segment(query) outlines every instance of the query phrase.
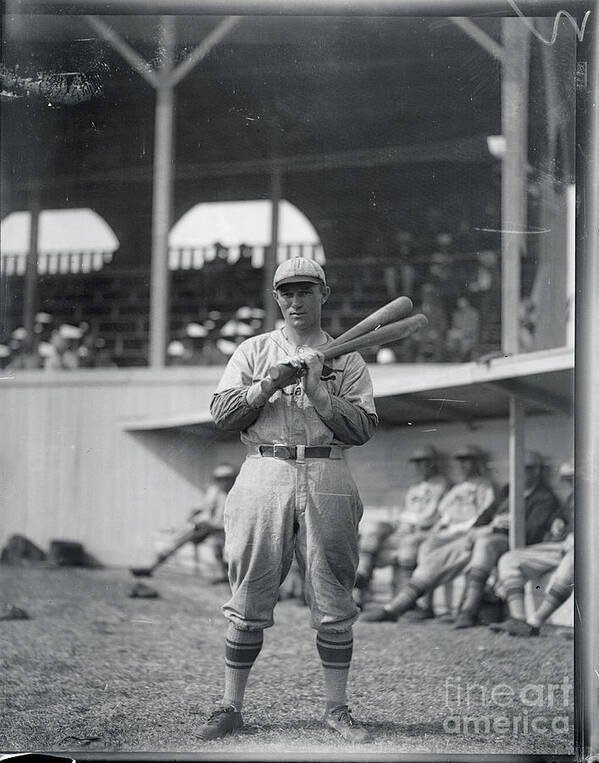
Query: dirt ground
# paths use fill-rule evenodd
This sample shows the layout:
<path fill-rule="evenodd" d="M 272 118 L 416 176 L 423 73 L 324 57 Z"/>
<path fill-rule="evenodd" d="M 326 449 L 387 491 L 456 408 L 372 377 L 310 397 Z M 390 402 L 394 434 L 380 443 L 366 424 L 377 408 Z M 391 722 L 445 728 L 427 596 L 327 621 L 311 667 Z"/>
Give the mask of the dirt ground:
<path fill-rule="evenodd" d="M 275 627 L 265 633 L 265 645 L 252 672 L 244 709 L 245 728 L 234 736 L 209 743 L 197 739 L 197 729 L 222 691 L 224 620 L 218 609 L 227 596 L 227 585 L 212 586 L 203 578 L 161 569 L 149 583 L 161 594 L 157 599 L 129 598 L 134 579 L 123 569 L 42 569 L 0 566 L 1 600 L 25 608 L 31 619 L 0 621 L 0 661 L 2 669 L 0 751 L 70 752 L 77 759 L 108 753 L 196 753 L 200 759 L 293 759 L 303 755 L 374 761 L 398 753 L 472 753 L 484 760 L 494 753 L 572 754 L 573 750 L 573 644 L 564 629 L 547 627 L 538 639 L 518 639 L 479 627 L 461 632 L 441 623 L 356 624 L 354 658 L 350 679 L 350 704 L 355 716 L 369 726 L 373 741 L 358 748 L 347 744 L 322 726 L 323 694 L 321 670 L 306 609 L 292 600 L 277 605 Z"/>

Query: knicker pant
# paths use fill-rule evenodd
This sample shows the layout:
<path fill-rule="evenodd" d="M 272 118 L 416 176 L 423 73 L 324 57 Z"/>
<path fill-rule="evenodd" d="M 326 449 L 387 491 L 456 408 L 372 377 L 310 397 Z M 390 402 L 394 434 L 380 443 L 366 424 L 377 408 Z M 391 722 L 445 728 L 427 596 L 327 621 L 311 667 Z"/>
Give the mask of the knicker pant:
<path fill-rule="evenodd" d="M 344 459 L 308 459 L 304 462 L 283 460 L 252 455 L 246 458 L 235 483 L 227 498 L 224 515 L 227 554 L 232 597 L 223 607 L 223 613 L 237 628 L 248 630 L 264 629 L 273 625 L 273 610 L 278 598 L 279 587 L 289 571 L 294 554 L 305 582 L 305 597 L 311 612 L 311 626 L 320 631 L 343 632 L 350 629 L 360 613 L 351 596 L 358 562 L 358 526 L 363 510 L 356 486 Z"/>

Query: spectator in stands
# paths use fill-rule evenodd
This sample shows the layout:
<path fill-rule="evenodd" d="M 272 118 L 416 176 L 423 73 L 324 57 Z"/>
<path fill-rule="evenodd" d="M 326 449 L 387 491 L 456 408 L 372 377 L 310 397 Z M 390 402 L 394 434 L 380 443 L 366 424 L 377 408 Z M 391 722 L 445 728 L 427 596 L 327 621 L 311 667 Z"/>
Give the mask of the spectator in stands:
<path fill-rule="evenodd" d="M 388 299 L 393 299 L 399 296 L 404 295 L 409 296 L 413 294 L 415 285 L 416 273 L 414 266 L 411 261 L 412 245 L 412 236 L 410 232 L 399 230 L 395 236 L 395 246 L 392 252 L 394 261 L 384 266 L 383 273 L 386 291 Z"/>
<path fill-rule="evenodd" d="M 62 324 L 58 329 L 53 331 L 50 343 L 51 349 L 44 361 L 44 370 L 71 370 L 79 367 L 79 357 L 77 351 L 78 343 L 82 335 L 81 329 L 75 326 L 68 324 Z"/>
<path fill-rule="evenodd" d="M 480 337 L 481 353 L 485 353 L 501 347 L 501 274 L 499 262 L 496 252 L 492 250 L 484 250 L 477 253 L 478 264 L 475 274 L 475 280 L 469 283 L 468 289 L 472 295 L 474 306 L 478 309 L 480 317 Z"/>
<path fill-rule="evenodd" d="M 187 360 L 190 353 L 189 348 L 185 346 L 184 342 L 178 339 L 175 339 L 170 342 L 167 347 L 167 361 L 168 365 L 173 366 L 187 365 Z"/>
<path fill-rule="evenodd" d="M 572 592 L 573 586 L 573 555 L 574 493 L 572 488 L 560 514 L 554 518 L 543 542 L 506 552 L 499 560 L 498 569 L 499 585 L 505 596 L 509 609 L 509 617 L 506 621 L 489 626 L 495 631 L 503 631 L 515 636 L 533 637 L 538 635 L 542 626 L 553 613 L 565 602 Z M 535 611 L 526 618 L 524 603 L 524 581 L 538 578 L 554 571 L 552 581 L 544 594 L 543 600 Z M 564 463 L 560 468 L 561 479 L 573 486 L 574 472 L 572 463 Z"/>
<path fill-rule="evenodd" d="M 0 344 L 0 369 L 3 369 L 9 366 L 11 353 L 10 347 L 6 344 Z"/>
<path fill-rule="evenodd" d="M 114 360 L 111 353 L 106 346 L 106 340 L 102 337 L 97 337 L 95 341 L 94 364 L 94 368 L 115 368 L 117 365 Z"/>
<path fill-rule="evenodd" d="M 443 305 L 446 315 L 451 316 L 456 306 L 457 300 L 462 290 L 463 279 L 460 264 L 456 259 L 452 236 L 445 232 L 437 235 L 436 240 L 437 246 L 431 257 L 427 281 L 432 285 L 436 299 Z"/>
<path fill-rule="evenodd" d="M 536 305 L 532 298 L 526 297 L 521 300 L 520 305 L 520 315 L 519 313 L 520 325 L 519 335 L 520 349 L 524 352 L 529 352 L 535 349 L 535 334 L 538 315 Z"/>
<path fill-rule="evenodd" d="M 432 445 L 416 448 L 409 460 L 413 464 L 417 479 L 407 490 L 403 505 L 391 522 L 378 522 L 374 528 L 360 539 L 360 553 L 356 581 L 356 600 L 359 605 L 363 605 L 367 597 L 373 573 L 376 568 L 393 565 L 393 590 L 394 596 L 409 579 L 416 566 L 418 549 L 427 536 L 438 517 L 437 512 L 439 501 L 447 490 L 449 484 L 447 478 L 439 471 L 439 455 Z"/>
<path fill-rule="evenodd" d="M 28 352 L 27 331 L 24 327 L 17 327 L 11 334 L 8 347 L 10 352 L 9 361 L 7 367 L 12 370 L 34 368 L 38 367 L 37 358 L 32 353 Z"/>
<path fill-rule="evenodd" d="M 431 361 L 440 363 L 444 358 L 444 348 L 448 322 L 444 306 L 436 296 L 434 287 L 429 283 L 424 283 L 421 289 L 421 302 L 417 310 L 425 314 L 428 319 L 428 326 L 412 335 L 416 348 L 415 362 L 421 362 Z"/>
<path fill-rule="evenodd" d="M 445 553 L 445 549 L 454 541 L 465 538 L 477 520 L 494 501 L 495 493 L 492 483 L 483 473 L 485 458 L 483 453 L 477 446 L 467 445 L 456 453 L 455 458 L 459 464 L 462 480 L 453 487 L 441 498 L 437 509 L 439 517 L 420 546 L 417 565 L 404 588 L 384 607 L 365 612 L 361 618 L 369 622 L 396 621 L 400 615 L 413 608 L 420 597 L 426 594 L 428 599 L 422 614 L 423 618 L 433 618 L 432 597 L 435 587 L 455 577 L 453 568 L 448 568 L 451 574 L 443 575 L 453 557 Z"/>
<path fill-rule="evenodd" d="M 457 307 L 452 316 L 451 326 L 447 334 L 447 350 L 448 358 L 455 362 L 464 362 L 472 359 L 473 352 L 478 344 L 480 332 L 480 320 L 478 311 L 472 306 L 466 296 L 460 296 L 457 301 Z"/>

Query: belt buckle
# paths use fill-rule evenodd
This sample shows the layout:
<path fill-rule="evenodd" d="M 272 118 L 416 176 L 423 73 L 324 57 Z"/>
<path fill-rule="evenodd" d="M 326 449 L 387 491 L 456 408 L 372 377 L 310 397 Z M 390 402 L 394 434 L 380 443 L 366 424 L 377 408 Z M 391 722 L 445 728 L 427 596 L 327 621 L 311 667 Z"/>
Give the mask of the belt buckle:
<path fill-rule="evenodd" d="M 273 446 L 273 457 L 278 458 L 284 460 L 290 460 L 292 457 L 291 451 L 289 447 L 283 444 L 279 444 L 275 443 Z"/>

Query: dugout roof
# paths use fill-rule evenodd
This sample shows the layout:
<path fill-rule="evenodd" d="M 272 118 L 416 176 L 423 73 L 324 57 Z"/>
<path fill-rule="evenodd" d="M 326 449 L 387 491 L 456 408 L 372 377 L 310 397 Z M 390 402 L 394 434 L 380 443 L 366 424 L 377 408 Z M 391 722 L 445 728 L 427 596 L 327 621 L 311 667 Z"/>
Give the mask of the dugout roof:
<path fill-rule="evenodd" d="M 516 395 L 525 403 L 528 413 L 557 412 L 571 414 L 573 407 L 574 381 L 574 355 L 572 349 L 563 348 L 510 357 L 499 357 L 482 364 L 474 362 L 452 365 L 419 364 L 373 365 L 369 366 L 374 388 L 376 406 L 382 426 L 407 426 L 431 422 L 468 422 L 484 418 L 507 417 L 509 395 Z M 149 417 L 121 423 L 124 429 L 133 433 L 184 429 L 200 436 L 212 435 L 217 431 L 208 410 L 203 410 L 162 417 Z"/>

